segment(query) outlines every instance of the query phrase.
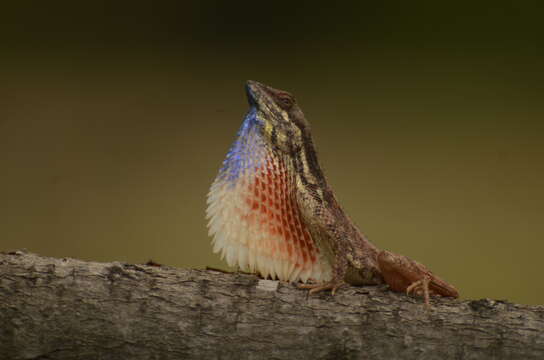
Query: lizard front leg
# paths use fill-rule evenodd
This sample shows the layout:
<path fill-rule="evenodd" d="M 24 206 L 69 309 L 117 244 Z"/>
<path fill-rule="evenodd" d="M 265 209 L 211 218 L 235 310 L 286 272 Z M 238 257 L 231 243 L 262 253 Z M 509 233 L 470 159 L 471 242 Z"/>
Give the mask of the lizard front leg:
<path fill-rule="evenodd" d="M 318 284 L 299 284 L 298 288 L 305 289 L 309 289 L 309 294 L 312 294 L 326 290 L 331 290 L 331 294 L 334 295 L 338 289 L 346 284 L 344 280 L 347 270 L 348 266 L 348 262 L 345 256 L 343 256 L 339 253 L 336 253 L 335 258 L 333 269 L 333 277 L 330 281 Z"/>
<path fill-rule="evenodd" d="M 430 295 L 458 298 L 459 292 L 451 285 L 442 280 L 423 265 L 405 256 L 392 253 L 383 249 L 378 255 L 378 265 L 384 279 L 391 289 L 398 292 L 405 292 L 408 294 L 413 293 L 424 297 L 426 306 L 430 306 Z"/>

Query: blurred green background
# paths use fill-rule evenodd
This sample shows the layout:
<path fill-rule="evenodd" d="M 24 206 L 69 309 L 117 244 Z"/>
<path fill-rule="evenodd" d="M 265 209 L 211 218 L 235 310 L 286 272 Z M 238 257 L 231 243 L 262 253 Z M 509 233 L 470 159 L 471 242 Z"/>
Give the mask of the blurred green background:
<path fill-rule="evenodd" d="M 323 3 L 309 2 L 240 3 L 226 2 L 72 2 L 56 3 L 32 1 L 2 4 L 0 26 L 0 250 L 24 248 L 43 255 L 102 261 L 146 262 L 150 258 L 162 264 L 181 267 L 226 266 L 211 250 L 204 217 L 205 195 L 248 108 L 242 85 L 250 78 L 294 93 L 311 124 L 323 167 L 342 205 L 370 239 L 382 248 L 405 254 L 423 263 L 457 287 L 464 298 L 489 297 L 530 304 L 544 304 L 543 264 L 544 166 L 544 92 L 542 4 L 522 2 L 389 2 Z"/>

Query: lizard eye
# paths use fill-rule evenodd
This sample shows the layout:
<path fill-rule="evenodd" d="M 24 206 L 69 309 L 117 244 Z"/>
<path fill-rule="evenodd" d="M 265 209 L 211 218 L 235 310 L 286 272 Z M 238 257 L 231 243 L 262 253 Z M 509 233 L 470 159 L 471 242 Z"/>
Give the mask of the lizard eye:
<path fill-rule="evenodd" d="M 294 102 L 292 98 L 289 95 L 285 94 L 279 94 L 278 97 L 278 101 L 280 105 L 283 109 L 287 110 L 291 108 Z"/>

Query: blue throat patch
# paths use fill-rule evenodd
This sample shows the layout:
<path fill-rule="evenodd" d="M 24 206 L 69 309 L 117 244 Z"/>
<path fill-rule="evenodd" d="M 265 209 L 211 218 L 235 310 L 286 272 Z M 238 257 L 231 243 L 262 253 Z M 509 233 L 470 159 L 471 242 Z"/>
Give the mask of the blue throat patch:
<path fill-rule="evenodd" d="M 240 176 L 244 175 L 247 170 L 252 171 L 260 164 L 265 151 L 265 144 L 263 140 L 259 129 L 260 125 L 257 119 L 257 111 L 256 107 L 252 106 L 246 115 L 242 124 L 237 134 L 237 138 L 229 150 L 217 177 L 234 185 Z"/>

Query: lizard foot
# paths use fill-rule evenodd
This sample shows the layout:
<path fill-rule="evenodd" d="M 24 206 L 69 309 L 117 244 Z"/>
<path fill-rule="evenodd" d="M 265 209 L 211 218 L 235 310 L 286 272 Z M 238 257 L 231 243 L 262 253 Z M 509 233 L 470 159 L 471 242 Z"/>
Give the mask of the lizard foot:
<path fill-rule="evenodd" d="M 404 256 L 396 254 L 383 250 L 378 255 L 378 262 L 380 270 L 384 279 L 391 289 L 398 292 L 404 292 L 424 297 L 426 306 L 430 308 L 430 295 L 456 298 L 460 295 L 455 288 L 435 275 L 423 265 Z"/>
<path fill-rule="evenodd" d="M 429 276 L 425 275 L 424 274 L 423 278 L 410 284 L 406 289 L 406 294 L 414 293 L 414 294 L 418 295 L 422 295 L 424 296 L 425 304 L 428 308 L 430 305 L 430 301 L 429 288 L 430 280 Z"/>
<path fill-rule="evenodd" d="M 299 284 L 298 287 L 302 289 L 310 289 L 308 294 L 312 294 L 326 290 L 331 290 L 331 294 L 334 295 L 337 289 L 346 284 L 342 281 L 330 281 L 330 282 L 319 284 Z"/>

